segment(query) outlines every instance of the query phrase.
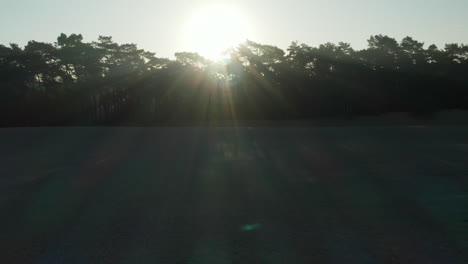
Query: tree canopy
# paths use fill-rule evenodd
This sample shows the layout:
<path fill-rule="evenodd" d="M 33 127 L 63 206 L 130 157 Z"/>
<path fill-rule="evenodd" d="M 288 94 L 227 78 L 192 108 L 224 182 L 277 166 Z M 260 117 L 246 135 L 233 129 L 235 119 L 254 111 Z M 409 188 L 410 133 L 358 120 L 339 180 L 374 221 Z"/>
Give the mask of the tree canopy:
<path fill-rule="evenodd" d="M 385 35 L 370 36 L 367 49 L 355 50 L 347 43 L 326 43 L 315 47 L 293 41 L 286 51 L 274 46 L 248 41 L 227 52 L 226 57 L 218 61 L 211 61 L 196 53 L 182 52 L 175 53 L 175 60 L 159 58 L 153 53 L 138 48 L 136 44 L 117 44 L 110 36 L 100 36 L 97 41 L 84 42 L 81 34 L 61 34 L 54 44 L 32 41 L 22 48 L 15 44 L 0 45 L 0 126 L 22 125 L 151 124 L 175 121 L 199 121 L 245 119 L 298 119 L 348 117 L 404 111 L 424 115 L 447 109 L 466 109 L 468 105 L 468 45 L 451 43 L 442 48 L 417 41 L 410 37 L 406 37 L 400 41 Z"/>

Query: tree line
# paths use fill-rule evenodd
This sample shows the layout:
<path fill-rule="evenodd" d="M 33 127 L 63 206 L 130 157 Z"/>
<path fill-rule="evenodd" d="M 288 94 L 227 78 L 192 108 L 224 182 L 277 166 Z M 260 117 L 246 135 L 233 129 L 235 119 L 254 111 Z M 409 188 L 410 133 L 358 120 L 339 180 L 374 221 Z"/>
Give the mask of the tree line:
<path fill-rule="evenodd" d="M 468 108 L 468 45 L 458 44 L 447 44 L 442 49 L 434 45 L 428 46 L 408 36 L 400 41 L 384 35 L 371 36 L 366 49 L 354 50 L 349 43 L 327 43 L 314 47 L 293 41 L 286 51 L 274 46 L 261 44 L 248 40 L 237 47 L 226 51 L 224 58 L 212 62 L 196 53 L 180 52 L 175 54 L 175 59 L 157 58 L 155 54 L 138 48 L 136 44 L 118 44 L 110 37 L 100 36 L 97 41 L 84 42 L 81 34 L 61 34 L 55 43 L 30 41 L 23 49 L 16 44 L 0 45 L 0 126 L 64 125 L 142 125 L 172 122 L 261 119 L 279 119 L 348 118 L 364 115 L 376 115 L 391 112 L 407 112 L 424 117 L 441 110 Z"/>

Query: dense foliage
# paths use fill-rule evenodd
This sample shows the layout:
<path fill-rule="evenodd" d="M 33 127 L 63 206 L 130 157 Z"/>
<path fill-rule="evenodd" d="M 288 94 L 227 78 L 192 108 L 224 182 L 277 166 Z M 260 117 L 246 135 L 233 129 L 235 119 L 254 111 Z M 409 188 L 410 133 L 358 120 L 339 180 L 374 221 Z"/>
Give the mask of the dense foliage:
<path fill-rule="evenodd" d="M 31 41 L 23 48 L 15 44 L 8 46 L 0 45 L 0 125 L 70 125 L 103 124 L 152 124 L 176 121 L 204 121 L 234 119 L 291 119 L 344 117 L 400 111 L 423 115 L 427 115 L 443 109 L 466 109 L 468 105 L 468 45 L 448 44 L 442 50 L 434 45 L 425 48 L 424 44 L 408 37 L 399 42 L 387 36 L 378 35 L 370 37 L 368 49 L 354 51 L 348 43 L 328 43 L 315 47 L 293 42 L 286 52 L 276 47 L 248 41 L 229 51 L 223 61 L 212 62 L 194 53 L 183 52 L 175 54 L 175 60 L 157 58 L 154 53 L 138 49 L 135 44 L 117 44 L 109 37 L 100 37 L 96 42 L 86 43 L 81 35 L 69 35 L 61 34 L 54 44 Z"/>

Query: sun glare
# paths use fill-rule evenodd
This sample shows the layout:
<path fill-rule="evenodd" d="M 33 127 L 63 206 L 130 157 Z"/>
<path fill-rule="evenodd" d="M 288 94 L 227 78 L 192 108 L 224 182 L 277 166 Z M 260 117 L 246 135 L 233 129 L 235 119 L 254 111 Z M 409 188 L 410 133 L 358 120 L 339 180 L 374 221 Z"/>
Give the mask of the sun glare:
<path fill-rule="evenodd" d="M 234 8 L 230 8 L 226 6 L 210 6 L 195 11 L 189 21 L 186 28 L 186 44 L 192 51 L 197 52 L 201 55 L 213 60 L 221 58 L 223 51 L 236 46 L 247 39 L 251 33 L 246 19 L 238 12 Z"/>

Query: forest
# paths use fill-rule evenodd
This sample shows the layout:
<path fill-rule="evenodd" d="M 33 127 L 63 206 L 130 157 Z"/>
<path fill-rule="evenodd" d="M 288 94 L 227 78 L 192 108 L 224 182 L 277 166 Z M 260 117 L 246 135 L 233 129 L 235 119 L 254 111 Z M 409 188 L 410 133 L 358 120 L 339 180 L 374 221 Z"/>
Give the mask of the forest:
<path fill-rule="evenodd" d="M 158 58 L 155 53 L 139 49 L 136 44 L 119 44 L 113 41 L 112 37 L 100 36 L 97 41 L 84 42 L 81 34 L 61 34 L 55 43 L 30 41 L 24 48 L 16 44 L 0 45 L 0 126 L 117 125 L 152 125 L 176 122 L 207 122 L 223 120 L 298 120 L 348 118 L 366 115 L 378 115 L 391 112 L 407 112 L 417 117 L 426 118 L 441 110 L 468 109 L 468 45 L 452 43 L 440 48 L 435 45 L 427 45 L 408 36 L 400 41 L 385 35 L 371 36 L 366 49 L 354 50 L 349 43 L 326 43 L 315 47 L 293 41 L 286 51 L 274 46 L 258 43 L 248 40 L 234 48 L 227 50 L 221 60 L 212 61 L 192 52 L 177 52 L 174 59 Z"/>

